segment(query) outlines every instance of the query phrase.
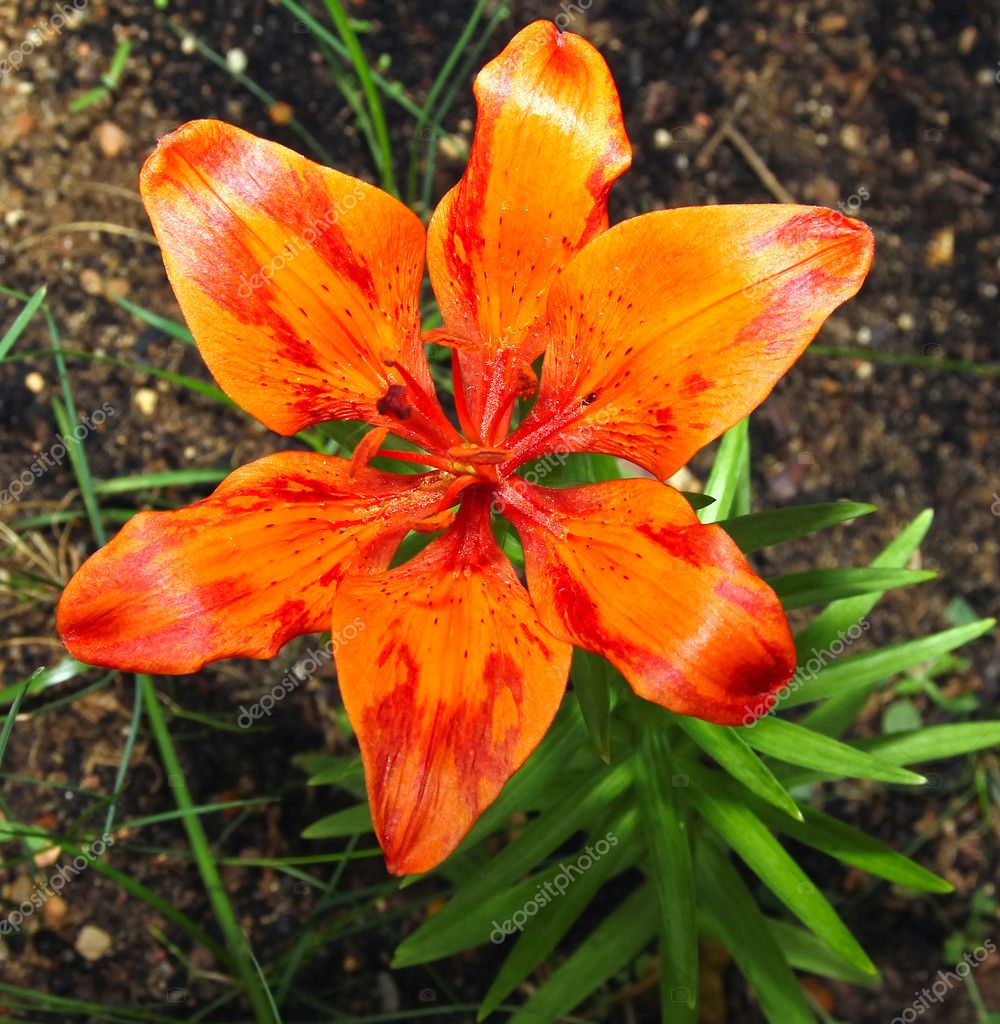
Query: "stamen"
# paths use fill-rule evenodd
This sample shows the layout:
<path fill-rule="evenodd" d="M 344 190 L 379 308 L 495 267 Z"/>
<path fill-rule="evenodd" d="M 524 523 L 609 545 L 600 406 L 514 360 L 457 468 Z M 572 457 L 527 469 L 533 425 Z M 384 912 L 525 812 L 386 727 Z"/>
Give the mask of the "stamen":
<path fill-rule="evenodd" d="M 452 473 L 453 465 L 452 461 L 443 457 L 431 455 L 423 452 L 413 452 L 388 449 L 378 449 L 371 457 L 379 457 L 413 463 L 430 468 L 435 468 Z"/>
<path fill-rule="evenodd" d="M 400 361 L 389 361 L 386 365 L 395 369 L 402 378 L 406 385 L 408 395 L 414 403 L 420 407 L 426 421 L 440 431 L 439 439 L 448 438 L 448 446 L 456 441 L 461 442 L 461 437 L 442 412 L 436 398 L 431 398 L 420 384 Z"/>
<path fill-rule="evenodd" d="M 461 369 L 459 350 L 455 347 L 452 351 L 452 368 L 455 403 L 460 425 L 467 438 L 477 445 L 482 445 L 482 438 L 474 426 L 465 395 L 464 381 Z"/>

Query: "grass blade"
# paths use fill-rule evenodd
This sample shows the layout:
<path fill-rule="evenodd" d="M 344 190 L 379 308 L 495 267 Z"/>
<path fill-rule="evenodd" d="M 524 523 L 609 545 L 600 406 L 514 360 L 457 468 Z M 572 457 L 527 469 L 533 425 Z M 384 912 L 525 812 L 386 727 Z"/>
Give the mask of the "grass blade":
<path fill-rule="evenodd" d="M 679 1024 L 697 1024 L 698 952 L 694 896 L 694 878 L 688 824 L 669 771 L 669 750 L 662 732 L 649 723 L 642 731 L 639 745 L 633 761 L 641 824 L 650 858 L 652 879 L 658 900 L 659 924 L 661 1019 Z"/>
<path fill-rule="evenodd" d="M 694 741 L 734 778 L 760 798 L 796 820 L 801 820 L 802 814 L 796 803 L 766 765 L 755 754 L 744 738 L 745 733 L 731 727 L 721 726 L 686 716 L 677 716 L 677 722 Z"/>
<path fill-rule="evenodd" d="M 46 297 L 47 286 L 42 286 L 31 296 L 27 303 L 17 316 L 13 323 L 0 340 L 0 361 L 3 360 L 34 317 Z"/>
<path fill-rule="evenodd" d="M 838 776 L 864 779 L 909 785 L 921 785 L 927 781 L 923 776 L 906 770 L 842 742 L 814 732 L 795 723 L 771 716 L 766 716 L 742 731 L 747 743 L 759 752 L 787 763 L 815 769 Z"/>
<path fill-rule="evenodd" d="M 230 961 L 241 982 L 258 1024 L 275 1024 L 276 1018 L 272 1011 L 270 998 L 249 957 L 247 939 L 239 927 L 235 912 L 222 882 L 216 862 L 199 817 L 194 812 L 194 804 L 149 676 L 136 676 L 142 693 L 148 720 L 173 794 L 179 808 L 189 813 L 182 819 L 184 828 L 207 895 L 225 939 Z"/>
<path fill-rule="evenodd" d="M 785 608 L 789 610 L 827 603 L 851 597 L 876 593 L 880 596 L 889 590 L 914 585 L 935 578 L 936 573 L 929 571 L 859 567 L 844 567 L 840 568 L 815 570 L 772 577 L 767 581 L 779 596 Z"/>
<path fill-rule="evenodd" d="M 782 543 L 790 541 L 873 512 L 876 507 L 869 504 L 849 502 L 836 502 L 773 510 L 730 518 L 720 524 L 745 553 L 750 553 Z"/>

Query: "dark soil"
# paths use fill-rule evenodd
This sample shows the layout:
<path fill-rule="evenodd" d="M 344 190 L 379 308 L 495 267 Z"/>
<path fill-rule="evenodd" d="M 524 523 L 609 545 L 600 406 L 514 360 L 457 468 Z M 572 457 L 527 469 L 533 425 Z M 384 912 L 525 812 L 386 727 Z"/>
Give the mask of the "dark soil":
<path fill-rule="evenodd" d="M 636 162 L 614 193 L 613 220 L 660 207 L 775 200 L 743 152 L 712 136 L 730 118 L 783 188 L 798 201 L 834 206 L 867 220 L 879 239 L 875 268 L 859 297 L 829 321 L 819 341 L 900 355 L 999 362 L 1000 40 L 993 2 L 817 3 L 592 3 L 575 7 L 512 0 L 513 11 L 485 51 L 491 55 L 526 22 L 563 13 L 605 53 L 618 81 Z M 178 315 L 136 189 L 138 169 L 158 137 L 191 117 L 218 117 L 301 149 L 299 139 L 229 75 L 189 52 L 149 3 L 89 4 L 77 26 L 42 44 L 0 83 L 0 284 L 31 291 L 44 282 L 66 346 L 209 379 L 194 350 L 142 325 L 110 300 L 115 294 L 171 317 Z M 925 506 L 938 510 L 921 558 L 939 580 L 893 597 L 872 617 L 874 642 L 892 642 L 946 627 L 945 607 L 959 596 L 979 615 L 999 614 L 1000 452 L 996 377 L 807 355 L 759 412 L 753 430 L 756 493 L 761 507 L 849 498 L 877 504 L 878 514 L 767 556 L 766 571 L 864 563 Z M 941 765 L 930 792 L 851 786 L 828 795 L 837 812 L 901 849 L 923 835 L 918 859 L 955 882 L 956 896 L 929 900 L 860 880 L 815 863 L 845 898 L 847 919 L 886 976 L 881 992 L 818 984 L 813 993 L 838 1019 L 865 1024 L 892 1020 L 943 967 L 946 937 L 997 935 L 995 916 L 974 932 L 972 897 L 993 892 L 1000 827 L 985 828 L 966 767 Z M 150 932 L 164 922 L 93 872 L 74 885 L 61 920 L 40 919 L 7 946 L 0 981 L 123 1005 L 175 1002 L 180 1020 L 220 992 L 210 981 L 192 981 Z M 109 364 L 75 361 L 70 364 L 81 414 L 110 402 L 115 414 L 86 444 L 93 471 L 100 478 L 189 467 L 231 467 L 288 445 L 242 416 L 190 392 Z M 331 809 L 305 790 L 289 758 L 298 751 L 343 744 L 329 678 L 312 682 L 276 711 L 269 734 L 211 733 L 192 721 L 178 738 L 198 801 L 281 794 L 240 826 L 241 853 L 267 857 L 314 849 L 297 838 L 303 827 Z M 348 173 L 373 178 L 363 143 L 311 40 L 284 10 L 261 0 L 170 4 L 171 13 L 222 53 L 238 45 L 248 56 L 248 74 L 293 109 Z M 131 689 L 121 684 L 18 726 L 4 765 L 10 772 L 110 793 L 132 707 Z M 458 2 L 429 11 L 399 2 L 364 0 L 353 13 L 373 23 L 364 45 L 391 58 L 390 74 L 421 99 L 469 14 Z M 13 478 L 55 440 L 51 402 L 59 387 L 51 359 L 42 356 L 0 367 L 0 482 Z M 313 897 L 271 870 L 232 870 L 225 878 L 262 962 L 286 948 Z M 0 677 L 8 685 L 61 658 L 53 624 L 54 587 L 16 600 L 0 585 Z M 232 661 L 165 687 L 184 708 L 231 718 L 284 672 L 287 656 L 272 665 Z M 177 858 L 115 854 L 110 861 L 211 927 L 194 867 Z M 323 951 L 313 971 L 369 980 L 385 968 L 405 922 L 389 916 L 384 928 Z M 9 782 L 3 795 L 19 818 L 66 830 L 87 801 L 68 792 Z M 948 695 L 975 694 L 983 714 L 996 713 L 1000 672 L 995 636 L 970 649 L 971 667 L 939 680 Z M 33 571 L 63 581 L 92 548 L 83 520 L 32 541 Z M 155 813 L 174 806 L 150 742 L 136 746 L 122 816 Z M 0 508 L 0 523 L 79 502 L 68 464 L 39 479 L 17 505 Z M 127 35 L 135 48 L 115 96 L 76 115 L 67 106 L 104 73 L 117 41 Z M 49 4 L 0 1 L 0 44 L 13 49 L 50 16 Z M 447 967 L 455 997 L 474 1002 L 495 967 L 487 949 Z M 971 1024 L 978 1019 L 964 986 L 921 1018 L 944 1024 Z M 87 922 L 108 930 L 115 943 L 105 958 L 90 964 L 73 950 L 74 938 Z M 438 991 L 421 971 L 394 975 L 402 1008 L 421 1008 Z M 718 1021 L 756 1022 L 752 1000 L 728 973 Z M 977 969 L 976 980 L 988 1006 L 1000 1007 L 1000 957 Z M 649 994 L 609 1010 L 606 1020 L 652 1020 Z M 386 998 L 362 983 L 344 1011 L 377 1013 Z M 136 843 L 175 847 L 180 833 L 170 824 L 143 829 Z M 467 139 L 475 111 L 467 88 L 449 124 Z M 442 154 L 434 197 L 454 183 L 463 159 Z M 399 153 L 406 153 L 411 124 L 392 104 L 387 107 Z M 17 344 L 22 353 L 48 347 L 41 320 Z M 385 880 L 373 859 L 352 886 Z M 11 869 L 3 895 L 11 900 L 25 876 Z M 158 496 L 174 505 L 192 500 L 191 489 Z M 876 729 L 881 705 L 874 701 L 861 728 Z M 709 461 L 703 454 L 690 469 L 702 481 Z M 0 308 L 4 325 L 15 315 L 13 302 Z M 916 698 L 929 721 L 942 714 Z M 5 563 L 27 566 L 23 549 Z"/>

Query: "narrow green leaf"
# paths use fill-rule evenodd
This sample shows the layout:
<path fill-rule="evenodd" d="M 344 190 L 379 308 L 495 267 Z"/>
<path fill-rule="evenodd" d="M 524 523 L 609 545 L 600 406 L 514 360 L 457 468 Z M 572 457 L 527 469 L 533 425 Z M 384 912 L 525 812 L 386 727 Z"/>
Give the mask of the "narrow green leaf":
<path fill-rule="evenodd" d="M 875 987 L 878 983 L 878 977 L 860 971 L 847 961 L 840 957 L 809 931 L 787 921 L 773 918 L 765 918 L 768 928 L 789 965 L 794 969 L 866 987 Z"/>
<path fill-rule="evenodd" d="M 807 926 L 839 953 L 860 969 L 875 974 L 875 967 L 826 899 L 753 811 L 726 792 L 725 786 L 716 784 L 711 773 L 693 765 L 690 768 L 698 811 L 715 831 L 747 864 L 767 887 Z"/>
<path fill-rule="evenodd" d="M 208 483 L 219 483 L 229 474 L 228 470 L 205 468 L 191 469 L 142 474 L 105 480 L 95 480 L 93 485 L 95 493 L 104 495 L 125 493 L 163 487 L 183 487 Z"/>
<path fill-rule="evenodd" d="M 795 639 L 800 658 L 804 658 L 804 653 L 827 648 L 836 639 L 848 634 L 857 625 L 867 628 L 867 616 L 881 598 L 881 593 L 841 600 L 832 604 L 815 618 Z M 837 738 L 845 733 L 867 702 L 871 692 L 879 685 L 877 680 L 864 687 L 832 698 L 810 711 L 802 723 L 812 730 Z M 929 510 L 924 510 L 870 563 L 872 568 L 901 568 L 907 565 L 931 526 L 934 514 Z"/>
<path fill-rule="evenodd" d="M 78 485 L 93 535 L 99 545 L 103 545 L 107 539 L 94 489 L 88 462 L 81 442 L 74 434 L 75 426 L 69 412 L 58 397 L 53 397 L 53 408 L 58 427 L 61 432 L 61 440 L 65 447 Z"/>
<path fill-rule="evenodd" d="M 767 809 L 762 811 L 771 825 L 790 837 L 853 866 L 894 883 L 914 889 L 934 893 L 946 893 L 954 891 L 950 883 L 859 830 L 813 808 L 807 806 L 804 811 L 805 819 L 802 823 L 789 822 Z"/>
<path fill-rule="evenodd" d="M 33 294 L 0 340 L 0 361 L 3 360 L 21 335 L 28 326 L 45 299 L 48 287 L 43 285 Z"/>
<path fill-rule="evenodd" d="M 11 704 L 22 692 L 24 696 L 33 696 L 49 688 L 71 680 L 88 671 L 92 668 L 70 656 L 64 656 L 54 667 L 37 669 L 30 677 L 14 685 L 0 689 L 0 707 Z"/>
<path fill-rule="evenodd" d="M 373 828 L 369 806 L 366 802 L 334 813 L 316 821 L 302 832 L 302 838 L 314 840 L 345 837 L 362 833 L 372 832 Z"/>
<path fill-rule="evenodd" d="M 636 815 L 632 811 L 614 824 L 603 839 L 614 847 L 582 874 L 572 879 L 572 884 L 568 884 L 569 872 L 564 870 L 565 877 L 557 883 L 551 878 L 550 885 L 558 888 L 560 896 L 529 920 L 517 942 L 484 998 L 477 1015 L 479 1021 L 483 1020 L 534 970 L 550 955 L 560 941 L 576 923 L 603 885 L 630 865 L 634 858 L 636 847 Z"/>
<path fill-rule="evenodd" d="M 381 99 L 376 89 L 373 71 L 340 0 L 324 0 L 327 11 L 337 30 L 353 65 L 365 97 L 376 143 L 372 154 L 375 161 L 385 190 L 394 196 L 398 196 L 393 169 L 393 152 Z"/>
<path fill-rule="evenodd" d="M 1000 745 L 1000 721 L 948 724 L 929 727 L 910 733 L 896 734 L 888 737 L 862 741 L 861 745 L 881 760 L 900 765 L 921 763 L 961 756 Z"/>
<path fill-rule="evenodd" d="M 796 676 L 793 681 L 797 686 L 789 686 L 781 698 L 782 709 L 812 701 L 853 691 L 887 679 L 900 672 L 949 652 L 987 633 L 995 627 L 996 619 L 985 619 L 971 625 L 952 628 L 923 638 L 844 657 L 826 665 L 810 678 Z"/>
<path fill-rule="evenodd" d="M 266 984 L 254 972 L 245 935 L 240 928 L 236 914 L 220 876 L 216 857 L 209 844 L 200 818 L 194 812 L 181 819 L 208 898 L 226 942 L 228 964 L 235 972 L 247 997 L 258 1024 L 273 1024 L 274 1017 L 270 1009 Z M 149 676 L 140 675 L 136 677 L 142 692 L 147 717 L 171 789 L 179 809 L 193 812 L 194 804 L 171 737 Z"/>
<path fill-rule="evenodd" d="M 669 769 L 669 750 L 663 732 L 651 724 L 645 724 L 633 762 L 641 824 L 650 861 L 650 870 L 659 906 L 659 924 L 661 1019 L 676 1024 L 697 1024 L 698 952 L 694 898 L 694 878 L 688 824 Z"/>
<path fill-rule="evenodd" d="M 778 595 L 786 609 L 796 609 L 870 593 L 884 594 L 887 590 L 909 586 L 935 578 L 936 574 L 931 571 L 845 567 L 830 569 L 822 569 L 773 577 L 766 580 Z"/>
<path fill-rule="evenodd" d="M 573 650 L 572 666 L 570 676 L 584 722 L 597 753 L 605 763 L 610 764 L 611 758 L 609 740 L 612 680 L 616 671 L 604 658 L 579 648 Z"/>
<path fill-rule="evenodd" d="M 749 890 L 725 856 L 710 842 L 700 843 L 696 864 L 699 900 L 709 923 L 709 932 L 722 940 L 759 1000 L 761 1009 L 770 1024 L 815 1024 L 815 1019 L 800 987 Z"/>
<path fill-rule="evenodd" d="M 699 517 L 703 523 L 714 523 L 732 516 L 747 514 L 749 502 L 749 419 L 745 418 L 733 426 L 723 435 L 704 493 L 716 499 L 715 503 L 700 510 Z"/>
<path fill-rule="evenodd" d="M 549 1024 L 562 1018 L 591 994 L 610 977 L 635 957 L 653 938 L 657 925 L 657 903 L 654 895 L 646 886 L 636 891 L 607 916 L 566 961 L 560 965 L 529 1001 L 508 1019 L 508 1024 Z"/>
<path fill-rule="evenodd" d="M 142 321 L 169 336 L 193 346 L 194 342 L 193 336 L 186 326 L 174 320 L 155 313 L 126 299 L 119 297 L 112 297 L 116 304 Z"/>
<path fill-rule="evenodd" d="M 847 778 L 857 778 L 911 785 L 921 785 L 927 781 L 924 777 L 896 766 L 849 745 L 817 733 L 794 723 L 771 716 L 766 716 L 742 731 L 743 736 L 751 747 L 764 754 L 791 764 L 812 768 Z"/>
<path fill-rule="evenodd" d="M 397 967 L 410 966 L 446 955 L 454 950 L 454 934 L 464 932 L 463 923 L 466 917 L 496 898 L 497 894 L 526 874 L 595 815 L 603 814 L 619 800 L 631 782 L 631 774 L 625 763 L 602 771 L 593 783 L 584 787 L 579 801 L 562 800 L 526 825 L 518 838 L 494 857 L 489 871 L 471 876 L 458 888 L 449 904 L 404 940 L 397 949 L 393 963 Z"/>
<path fill-rule="evenodd" d="M 792 798 L 766 765 L 755 754 L 744 738 L 745 730 L 717 725 L 696 718 L 678 715 L 675 720 L 694 741 L 733 777 L 762 799 L 793 818 L 801 820 L 801 812 Z"/>
<path fill-rule="evenodd" d="M 796 539 L 843 522 L 875 512 L 875 506 L 869 504 L 849 502 L 835 502 L 786 508 L 740 516 L 725 520 L 721 525 L 745 553 L 751 553 L 765 548 Z"/>
<path fill-rule="evenodd" d="M 877 604 L 882 595 L 877 593 L 837 601 L 814 618 L 796 637 L 796 648 L 801 659 L 814 649 L 821 650 L 828 648 L 833 641 L 844 634 L 853 626 L 862 622 Z M 933 512 L 925 509 L 909 523 L 871 563 L 872 569 L 900 569 L 907 565 L 929 530 L 933 520 Z"/>

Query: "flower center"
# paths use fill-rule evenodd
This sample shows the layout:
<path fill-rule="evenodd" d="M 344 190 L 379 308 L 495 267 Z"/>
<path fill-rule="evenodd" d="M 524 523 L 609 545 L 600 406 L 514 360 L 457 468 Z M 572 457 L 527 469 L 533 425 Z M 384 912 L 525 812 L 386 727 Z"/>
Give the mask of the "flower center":
<path fill-rule="evenodd" d="M 509 452 L 505 449 L 465 443 L 448 448 L 447 455 L 452 462 L 448 470 L 458 476 L 477 476 L 492 484 L 498 484 L 497 466 L 509 457 Z"/>

